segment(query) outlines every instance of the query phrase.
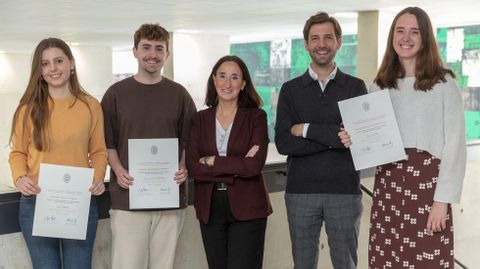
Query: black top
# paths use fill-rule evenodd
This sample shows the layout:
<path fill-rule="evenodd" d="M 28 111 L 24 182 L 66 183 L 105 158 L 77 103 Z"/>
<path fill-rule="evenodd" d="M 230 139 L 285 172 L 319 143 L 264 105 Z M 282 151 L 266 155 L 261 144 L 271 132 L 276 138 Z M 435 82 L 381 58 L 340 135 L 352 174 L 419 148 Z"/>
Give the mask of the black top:
<path fill-rule="evenodd" d="M 336 75 L 327 85 L 323 93 L 318 82 L 311 77 L 308 71 L 301 76 L 293 79 L 283 84 L 279 96 L 277 110 L 275 132 L 275 143 L 279 154 L 288 155 L 287 162 L 287 182 L 286 193 L 317 193 L 340 194 L 361 194 L 359 172 L 355 171 L 350 151 L 344 147 L 338 136 L 342 121 L 338 105 L 339 101 L 362 95 L 367 93 L 365 84 L 362 80 L 344 73 L 337 69 Z M 306 138 L 295 136 L 290 133 L 291 126 L 298 123 L 310 123 Z"/>

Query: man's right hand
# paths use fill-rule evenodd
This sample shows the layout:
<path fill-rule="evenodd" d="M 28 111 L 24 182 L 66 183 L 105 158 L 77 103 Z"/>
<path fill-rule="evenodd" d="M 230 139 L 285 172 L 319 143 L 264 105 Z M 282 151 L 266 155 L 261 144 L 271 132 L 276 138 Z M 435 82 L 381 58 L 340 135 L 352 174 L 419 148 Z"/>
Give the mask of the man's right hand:
<path fill-rule="evenodd" d="M 342 143 L 346 148 L 350 147 L 352 143 L 351 144 L 350 136 L 347 131 L 343 128 L 340 128 L 338 135 Z"/>
<path fill-rule="evenodd" d="M 302 123 L 298 124 L 294 124 L 291 128 L 291 134 L 295 136 L 302 137 L 303 135 L 303 131 L 305 127 L 305 123 Z"/>
<path fill-rule="evenodd" d="M 133 177 L 129 175 L 127 170 L 122 167 L 116 167 L 118 168 L 114 169 L 113 170 L 116 176 L 118 185 L 125 189 L 128 189 L 130 185 L 133 185 Z"/>

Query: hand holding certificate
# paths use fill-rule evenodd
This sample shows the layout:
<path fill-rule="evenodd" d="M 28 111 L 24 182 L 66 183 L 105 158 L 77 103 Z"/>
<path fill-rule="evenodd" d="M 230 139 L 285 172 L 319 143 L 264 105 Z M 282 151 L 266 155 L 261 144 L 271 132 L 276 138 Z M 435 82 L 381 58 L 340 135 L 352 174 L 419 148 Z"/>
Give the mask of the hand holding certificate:
<path fill-rule="evenodd" d="M 32 235 L 37 236 L 60 238 L 85 240 L 87 228 L 91 196 L 89 188 L 93 180 L 93 169 L 60 165 L 44 164 L 40 164 L 39 185 L 42 191 L 36 196 L 36 202 Z"/>
<path fill-rule="evenodd" d="M 352 143 L 350 147 L 352 156 L 356 169 L 359 170 L 407 158 L 405 152 L 390 98 L 389 94 L 387 90 L 383 90 L 377 92 L 353 98 L 339 102 L 339 107 L 345 128 L 349 133 Z"/>
<path fill-rule="evenodd" d="M 178 169 L 178 138 L 167 139 L 129 139 L 128 143 L 129 147 L 129 173 L 134 179 L 133 184 L 129 188 L 129 197 L 130 209 L 174 208 L 179 208 L 179 187 L 174 180 L 175 173 Z"/>

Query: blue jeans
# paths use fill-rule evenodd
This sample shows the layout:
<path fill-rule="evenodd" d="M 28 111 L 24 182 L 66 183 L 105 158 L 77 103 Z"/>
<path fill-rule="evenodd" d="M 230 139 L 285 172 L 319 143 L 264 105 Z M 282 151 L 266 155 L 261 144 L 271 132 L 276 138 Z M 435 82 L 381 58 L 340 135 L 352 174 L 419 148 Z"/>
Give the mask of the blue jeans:
<path fill-rule="evenodd" d="M 93 245 L 95 237 L 98 220 L 98 216 L 95 198 L 91 199 L 87 229 L 86 240 L 61 239 L 55 238 L 32 236 L 32 232 L 36 198 L 33 196 L 28 197 L 22 195 L 20 202 L 19 217 L 19 223 L 31 257 L 32 263 L 34 269 L 59 269 L 63 268 L 68 269 L 87 269 L 92 267 L 92 259 Z"/>

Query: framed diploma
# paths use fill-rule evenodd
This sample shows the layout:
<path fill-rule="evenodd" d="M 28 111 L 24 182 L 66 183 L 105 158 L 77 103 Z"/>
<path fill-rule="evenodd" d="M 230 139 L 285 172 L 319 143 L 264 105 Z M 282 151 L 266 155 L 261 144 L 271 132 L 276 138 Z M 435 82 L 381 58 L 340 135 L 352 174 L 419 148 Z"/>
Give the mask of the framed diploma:
<path fill-rule="evenodd" d="M 388 90 L 383 90 L 342 101 L 338 103 L 344 126 L 346 130 L 349 134 L 352 142 L 350 149 L 356 170 L 359 170 L 399 160 L 405 159 L 406 156 L 390 97 Z"/>
<path fill-rule="evenodd" d="M 93 169 L 59 165 L 46 164 L 42 163 L 40 166 L 39 179 L 38 183 L 42 191 L 36 197 L 36 202 L 32 234 L 34 236 L 52 237 L 59 238 L 85 240 L 87 228 L 91 196 L 89 189 L 93 181 Z"/>
<path fill-rule="evenodd" d="M 175 173 L 178 169 L 179 154 L 178 151 L 178 138 L 169 138 L 167 139 L 129 139 L 128 143 L 129 161 L 129 174 L 134 178 L 133 183 L 129 188 L 129 201 L 130 209 L 179 208 L 179 187 L 174 180 Z"/>

